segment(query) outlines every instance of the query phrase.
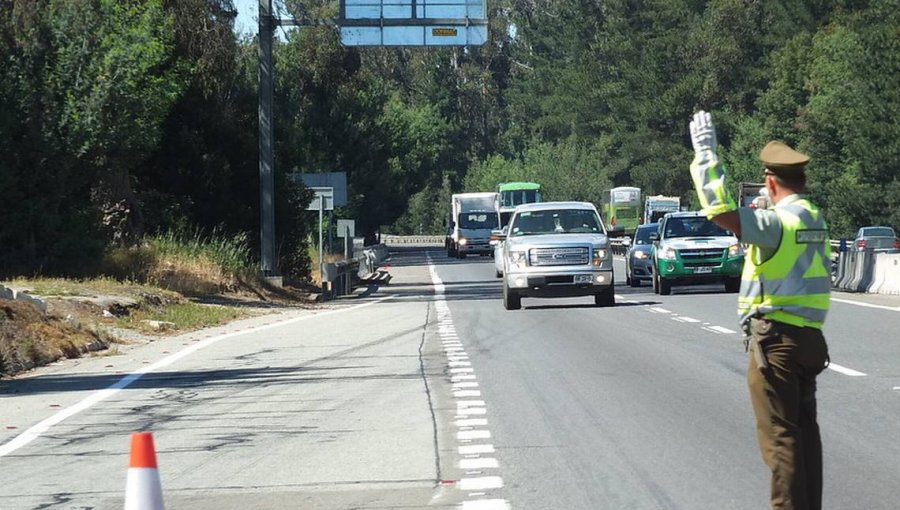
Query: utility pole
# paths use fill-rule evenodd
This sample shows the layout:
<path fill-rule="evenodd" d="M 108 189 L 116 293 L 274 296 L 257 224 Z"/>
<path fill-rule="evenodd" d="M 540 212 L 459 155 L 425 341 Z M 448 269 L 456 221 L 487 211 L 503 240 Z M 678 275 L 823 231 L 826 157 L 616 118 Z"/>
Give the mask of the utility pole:
<path fill-rule="evenodd" d="M 273 144 L 274 134 L 273 111 L 273 57 L 272 52 L 274 25 L 272 14 L 272 0 L 259 0 L 258 43 L 259 75 L 259 168 L 260 178 L 261 274 L 264 278 L 277 279 L 277 265 L 275 259 L 274 171 L 274 151 Z"/>

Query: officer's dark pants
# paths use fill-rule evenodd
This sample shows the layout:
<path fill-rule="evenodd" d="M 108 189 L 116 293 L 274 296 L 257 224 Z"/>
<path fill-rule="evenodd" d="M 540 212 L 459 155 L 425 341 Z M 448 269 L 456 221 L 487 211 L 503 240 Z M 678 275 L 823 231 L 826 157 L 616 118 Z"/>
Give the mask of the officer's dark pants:
<path fill-rule="evenodd" d="M 763 459 L 771 470 L 771 508 L 778 510 L 821 510 L 822 490 L 822 449 L 819 429 L 816 420 L 816 377 L 825 367 L 828 359 L 826 342 L 820 330 L 812 328 L 802 328 L 763 319 L 751 319 L 751 352 L 747 376 L 751 399 L 756 418 L 758 439 Z M 769 367 L 761 371 L 752 350 L 761 345 Z"/>

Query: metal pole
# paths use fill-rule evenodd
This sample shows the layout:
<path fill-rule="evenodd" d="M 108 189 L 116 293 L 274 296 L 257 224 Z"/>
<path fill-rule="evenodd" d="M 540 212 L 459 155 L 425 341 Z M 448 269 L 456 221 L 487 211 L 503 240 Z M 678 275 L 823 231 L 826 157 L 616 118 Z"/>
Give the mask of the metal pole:
<path fill-rule="evenodd" d="M 323 245 L 323 217 L 325 196 L 323 195 L 319 197 L 319 240 L 318 244 L 319 248 L 319 262 L 320 274 L 323 267 L 324 260 Z"/>
<path fill-rule="evenodd" d="M 277 272 L 275 260 L 274 207 L 274 172 L 273 137 L 274 133 L 273 118 L 273 64 L 272 49 L 273 39 L 272 0 L 259 0 L 259 45 L 258 49 L 259 69 L 259 164 L 260 182 L 261 270 L 262 276 L 275 276 Z"/>

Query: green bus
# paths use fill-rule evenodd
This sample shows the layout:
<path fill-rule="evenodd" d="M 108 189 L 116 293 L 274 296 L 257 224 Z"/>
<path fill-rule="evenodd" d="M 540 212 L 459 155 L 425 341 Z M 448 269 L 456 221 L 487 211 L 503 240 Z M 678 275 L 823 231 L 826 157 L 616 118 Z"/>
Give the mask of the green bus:
<path fill-rule="evenodd" d="M 608 234 L 613 237 L 629 235 L 635 231 L 640 222 L 641 188 L 623 186 L 610 189 L 608 201 L 603 208 Z"/>
<path fill-rule="evenodd" d="M 510 182 L 499 185 L 499 197 L 500 224 L 501 228 L 507 224 L 516 206 L 525 204 L 542 202 L 541 188 L 540 184 L 532 182 Z"/>

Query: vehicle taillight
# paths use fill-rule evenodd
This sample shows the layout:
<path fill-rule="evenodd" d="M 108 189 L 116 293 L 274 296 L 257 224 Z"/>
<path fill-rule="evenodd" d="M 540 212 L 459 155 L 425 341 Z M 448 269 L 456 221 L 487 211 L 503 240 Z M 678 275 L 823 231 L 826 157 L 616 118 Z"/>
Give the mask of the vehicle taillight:
<path fill-rule="evenodd" d="M 861 250 L 865 249 L 866 245 L 866 243 L 865 239 L 861 239 L 857 241 L 857 248 Z"/>
<path fill-rule="evenodd" d="M 610 222 L 612 226 L 615 226 L 616 222 L 616 221 L 615 217 L 611 217 Z"/>
<path fill-rule="evenodd" d="M 900 239 L 896 239 L 896 237 L 894 243 L 894 248 L 896 249 L 900 249 Z"/>

